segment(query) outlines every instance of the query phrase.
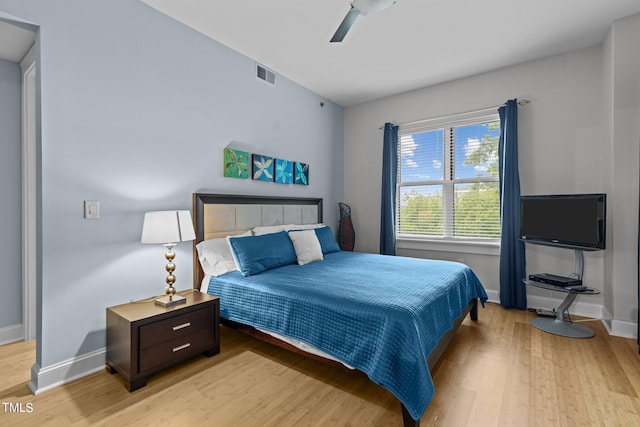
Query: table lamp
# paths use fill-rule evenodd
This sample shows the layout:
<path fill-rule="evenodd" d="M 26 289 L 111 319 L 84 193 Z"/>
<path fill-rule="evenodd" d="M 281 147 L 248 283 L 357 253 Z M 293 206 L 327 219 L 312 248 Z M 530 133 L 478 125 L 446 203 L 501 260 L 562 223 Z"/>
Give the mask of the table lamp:
<path fill-rule="evenodd" d="M 141 241 L 144 244 L 160 244 L 168 248 L 165 256 L 168 262 L 166 268 L 168 275 L 166 279 L 167 287 L 165 295 L 155 300 L 155 304 L 167 307 L 187 302 L 184 296 L 175 296 L 176 290 L 173 285 L 176 279 L 173 273 L 176 267 L 174 263 L 175 253 L 171 250 L 177 243 L 185 241 L 191 241 L 195 239 L 195 234 L 190 212 L 188 210 L 156 211 L 145 213 Z"/>

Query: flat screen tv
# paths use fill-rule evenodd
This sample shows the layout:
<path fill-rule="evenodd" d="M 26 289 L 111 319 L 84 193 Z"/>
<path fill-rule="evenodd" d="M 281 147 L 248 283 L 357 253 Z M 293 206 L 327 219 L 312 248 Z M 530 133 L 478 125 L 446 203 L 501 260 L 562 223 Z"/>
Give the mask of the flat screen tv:
<path fill-rule="evenodd" d="M 573 194 L 571 195 L 539 195 L 521 196 L 521 239 L 526 242 L 584 250 L 605 250 L 606 212 L 606 194 Z"/>

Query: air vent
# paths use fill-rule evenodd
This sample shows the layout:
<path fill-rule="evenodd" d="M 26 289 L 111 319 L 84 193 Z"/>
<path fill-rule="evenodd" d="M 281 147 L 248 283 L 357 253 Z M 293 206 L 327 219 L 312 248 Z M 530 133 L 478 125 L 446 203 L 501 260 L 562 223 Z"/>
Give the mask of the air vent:
<path fill-rule="evenodd" d="M 256 64 L 257 76 L 257 78 L 266 82 L 273 86 L 275 86 L 275 84 L 276 76 L 274 72 L 270 70 L 259 64 Z"/>

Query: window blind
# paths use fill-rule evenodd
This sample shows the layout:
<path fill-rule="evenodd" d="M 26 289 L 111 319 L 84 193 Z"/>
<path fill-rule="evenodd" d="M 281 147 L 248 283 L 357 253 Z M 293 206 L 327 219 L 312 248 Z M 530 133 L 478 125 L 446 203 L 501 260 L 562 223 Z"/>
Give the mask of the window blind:
<path fill-rule="evenodd" d="M 454 117 L 418 122 L 406 126 L 400 125 L 399 137 L 398 198 L 398 236 L 406 236 L 469 240 L 474 239 L 497 239 L 500 235 L 498 173 L 497 154 L 499 131 L 499 115 L 485 112 L 474 117 L 472 113 L 461 117 Z"/>

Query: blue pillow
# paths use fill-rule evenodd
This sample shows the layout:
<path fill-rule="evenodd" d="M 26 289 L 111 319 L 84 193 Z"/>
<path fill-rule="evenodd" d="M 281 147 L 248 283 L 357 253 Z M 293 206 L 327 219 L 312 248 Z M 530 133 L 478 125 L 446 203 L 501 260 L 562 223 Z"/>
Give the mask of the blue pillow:
<path fill-rule="evenodd" d="M 329 226 L 323 226 L 325 227 L 316 228 L 315 232 L 320 243 L 322 250 L 323 254 L 342 251 L 339 246 L 335 239 L 333 232 Z"/>
<path fill-rule="evenodd" d="M 237 261 L 240 271 L 243 276 L 250 276 L 271 269 L 297 262 L 297 257 L 292 243 L 286 231 L 258 236 L 252 236 L 233 238 L 229 238 L 229 243 Z"/>

